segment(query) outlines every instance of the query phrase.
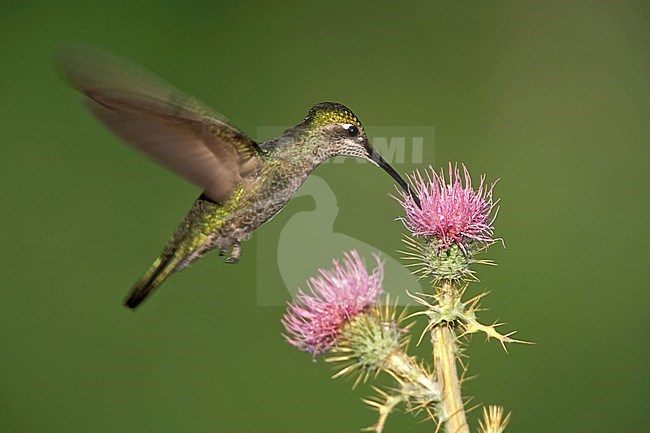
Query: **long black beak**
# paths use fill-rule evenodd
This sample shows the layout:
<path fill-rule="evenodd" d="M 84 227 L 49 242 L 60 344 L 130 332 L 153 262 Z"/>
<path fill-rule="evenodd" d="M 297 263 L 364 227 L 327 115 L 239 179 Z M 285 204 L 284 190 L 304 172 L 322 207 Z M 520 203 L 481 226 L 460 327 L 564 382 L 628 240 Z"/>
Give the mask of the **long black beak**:
<path fill-rule="evenodd" d="M 404 180 L 396 170 L 391 166 L 370 146 L 370 160 L 385 171 L 406 191 L 410 194 L 412 198 L 419 208 L 421 208 L 420 200 L 419 199 L 412 189 Z"/>

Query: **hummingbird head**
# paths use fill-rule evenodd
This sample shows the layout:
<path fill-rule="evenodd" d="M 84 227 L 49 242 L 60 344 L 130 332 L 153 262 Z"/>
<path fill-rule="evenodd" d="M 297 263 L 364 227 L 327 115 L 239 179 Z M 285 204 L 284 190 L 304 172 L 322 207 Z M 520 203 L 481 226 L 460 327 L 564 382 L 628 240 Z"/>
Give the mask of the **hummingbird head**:
<path fill-rule="evenodd" d="M 323 159 L 339 156 L 349 156 L 364 159 L 383 169 L 406 191 L 408 191 L 419 206 L 419 200 L 405 181 L 380 155 L 372 146 L 360 121 L 349 108 L 339 103 L 329 102 L 322 102 L 312 107 L 302 124 L 310 133 L 310 141 L 316 145 L 318 152 Z"/>

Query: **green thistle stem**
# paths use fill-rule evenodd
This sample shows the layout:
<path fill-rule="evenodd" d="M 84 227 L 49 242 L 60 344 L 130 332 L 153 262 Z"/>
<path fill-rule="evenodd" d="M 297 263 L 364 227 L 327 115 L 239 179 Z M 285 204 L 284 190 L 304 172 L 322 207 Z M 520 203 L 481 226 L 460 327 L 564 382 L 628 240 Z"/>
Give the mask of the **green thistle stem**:
<path fill-rule="evenodd" d="M 456 358 L 458 351 L 455 332 L 448 325 L 446 321 L 439 321 L 431 330 L 431 337 L 435 369 L 434 374 L 437 381 L 442 387 L 442 394 L 441 407 L 447 433 L 469 433 L 469 428 L 467 422 L 462 398 L 460 382 L 457 371 Z M 443 280 L 442 285 L 437 288 L 438 293 L 437 297 L 441 308 L 453 308 L 461 295 L 450 280 Z"/>

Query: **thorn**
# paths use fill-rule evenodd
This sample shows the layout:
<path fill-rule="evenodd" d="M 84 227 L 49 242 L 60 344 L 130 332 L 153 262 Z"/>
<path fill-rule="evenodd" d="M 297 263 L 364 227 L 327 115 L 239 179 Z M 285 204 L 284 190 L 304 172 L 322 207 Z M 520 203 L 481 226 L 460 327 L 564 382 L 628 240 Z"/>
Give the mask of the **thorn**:
<path fill-rule="evenodd" d="M 466 414 L 471 412 L 481 406 L 480 402 L 479 404 L 478 402 L 477 404 L 470 407 L 465 410 Z M 470 397 L 465 403 L 465 405 L 467 405 L 472 401 L 475 399 L 472 397 Z"/>
<path fill-rule="evenodd" d="M 442 422 L 438 421 L 436 423 L 436 428 L 434 432 L 435 433 L 439 433 L 439 431 L 442 425 Z"/>
<path fill-rule="evenodd" d="M 430 321 L 424 329 L 421 334 L 416 345 L 417 346 L 419 346 L 423 340 L 425 334 L 427 334 L 435 327 L 435 323 L 434 323 Z"/>
<path fill-rule="evenodd" d="M 366 404 L 373 407 L 378 408 L 382 407 L 381 403 L 375 401 L 368 398 L 361 398 L 361 401 Z"/>
<path fill-rule="evenodd" d="M 354 370 L 354 365 L 350 365 L 335 373 L 332 377 L 332 379 L 336 379 L 341 377 Z"/>
<path fill-rule="evenodd" d="M 422 315 L 427 315 L 427 312 L 423 310 L 422 310 L 420 311 L 419 311 L 412 313 L 405 318 L 407 320 L 408 320 L 414 317 Z"/>

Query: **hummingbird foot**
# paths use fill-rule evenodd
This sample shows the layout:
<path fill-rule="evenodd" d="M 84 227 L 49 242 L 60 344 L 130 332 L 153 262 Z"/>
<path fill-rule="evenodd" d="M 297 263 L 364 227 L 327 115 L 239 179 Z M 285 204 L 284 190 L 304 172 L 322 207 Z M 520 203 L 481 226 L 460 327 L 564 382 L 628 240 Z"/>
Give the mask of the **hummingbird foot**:
<path fill-rule="evenodd" d="M 240 258 L 241 254 L 241 248 L 240 243 L 236 243 L 233 247 L 229 257 L 225 260 L 225 263 L 232 264 L 234 264 L 238 262 Z"/>

